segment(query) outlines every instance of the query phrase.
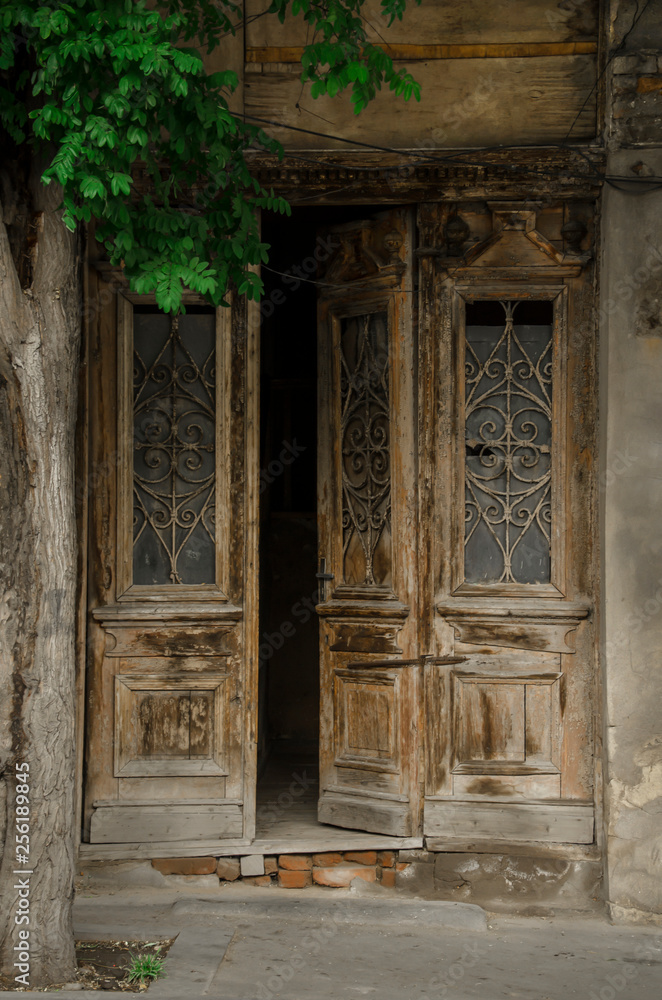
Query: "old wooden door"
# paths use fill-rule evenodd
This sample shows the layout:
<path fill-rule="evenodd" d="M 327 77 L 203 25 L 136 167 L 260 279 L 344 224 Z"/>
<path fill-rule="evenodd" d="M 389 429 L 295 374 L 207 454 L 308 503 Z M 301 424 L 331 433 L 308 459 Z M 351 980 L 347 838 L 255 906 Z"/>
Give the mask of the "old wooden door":
<path fill-rule="evenodd" d="M 414 836 L 419 830 L 418 762 L 421 707 L 416 604 L 416 491 L 414 379 L 415 366 L 411 317 L 411 218 L 406 210 L 395 210 L 337 228 L 326 234 L 338 244 L 323 279 L 318 312 L 319 350 L 318 389 L 319 396 L 318 479 L 320 575 L 320 655 L 321 685 L 319 821 L 330 824 L 400 836 Z"/>
<path fill-rule="evenodd" d="M 159 311 L 148 297 L 131 295 L 122 284 L 113 288 L 93 272 L 91 279 L 99 306 L 90 323 L 89 598 L 86 737 L 85 835 L 92 856 L 157 856 L 183 850 L 199 851 L 229 840 L 247 843 L 254 834 L 256 720 L 252 693 L 256 686 L 257 636 L 257 580 L 244 567 L 255 565 L 257 520 L 257 323 L 247 323 L 246 303 L 236 300 L 232 309 L 215 310 L 189 296 L 185 315 L 172 317 Z"/>
<path fill-rule="evenodd" d="M 596 593 L 596 499 L 594 473 L 596 406 L 592 259 L 587 248 L 592 220 L 591 203 L 545 204 L 501 202 L 419 206 L 419 365 L 429 376 L 419 384 L 421 493 L 421 554 L 428 563 L 421 601 L 435 651 L 463 658 L 461 663 L 426 662 L 426 756 L 424 828 L 431 849 L 505 849 L 506 844 L 590 845 L 594 838 L 594 712 L 595 642 L 592 614 Z"/>

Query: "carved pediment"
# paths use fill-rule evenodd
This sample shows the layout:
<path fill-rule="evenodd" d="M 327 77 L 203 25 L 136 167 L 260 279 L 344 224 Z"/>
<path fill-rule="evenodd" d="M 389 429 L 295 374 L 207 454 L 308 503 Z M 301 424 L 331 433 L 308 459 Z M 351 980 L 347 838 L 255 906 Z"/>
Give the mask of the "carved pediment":
<path fill-rule="evenodd" d="M 493 216 L 493 233 L 489 238 L 473 247 L 464 257 L 465 264 L 475 267 L 494 268 L 508 267 L 543 268 L 557 269 L 571 264 L 577 266 L 580 262 L 575 254 L 570 260 L 568 255 L 560 251 L 536 229 L 536 207 L 514 203 L 489 203 Z"/>
<path fill-rule="evenodd" d="M 403 255 L 405 235 L 393 226 L 392 212 L 386 218 L 379 217 L 373 221 L 364 220 L 341 227 L 334 227 L 332 237 L 337 244 L 323 277 L 325 282 L 343 284 L 363 281 L 377 277 L 386 277 L 398 282 L 405 270 Z"/>
<path fill-rule="evenodd" d="M 417 252 L 419 256 L 434 256 L 454 277 L 470 269 L 473 276 L 477 272 L 496 277 L 508 277 L 524 270 L 530 278 L 551 276 L 558 278 L 577 276 L 591 258 L 591 253 L 580 250 L 575 238 L 570 250 L 561 250 L 536 229 L 536 220 L 540 205 L 529 202 L 489 202 L 488 206 L 492 212 L 492 233 L 485 239 L 472 243 L 466 226 L 468 240 L 459 245 L 452 239 L 450 223 L 446 225 L 447 249 L 423 248 Z M 459 216 L 453 216 L 454 230 L 460 231 Z M 583 236 L 579 230 L 579 241 Z"/>

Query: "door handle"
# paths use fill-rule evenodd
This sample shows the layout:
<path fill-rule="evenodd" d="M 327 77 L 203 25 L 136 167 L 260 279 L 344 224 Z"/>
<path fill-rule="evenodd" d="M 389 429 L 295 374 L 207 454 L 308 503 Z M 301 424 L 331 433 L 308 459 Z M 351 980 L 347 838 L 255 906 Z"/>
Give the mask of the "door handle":
<path fill-rule="evenodd" d="M 319 569 L 316 574 L 316 578 L 318 581 L 318 599 L 320 604 L 326 602 L 326 582 L 334 579 L 334 575 L 326 572 L 326 558 L 320 558 L 319 563 Z"/>

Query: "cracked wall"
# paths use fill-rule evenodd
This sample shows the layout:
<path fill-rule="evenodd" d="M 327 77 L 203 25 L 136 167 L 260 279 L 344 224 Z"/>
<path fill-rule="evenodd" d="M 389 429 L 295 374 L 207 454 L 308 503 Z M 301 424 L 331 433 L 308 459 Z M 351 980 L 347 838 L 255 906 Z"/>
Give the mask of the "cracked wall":
<path fill-rule="evenodd" d="M 632 184 L 607 185 L 604 194 L 600 327 L 601 349 L 601 487 L 603 567 L 601 615 L 605 737 L 605 831 L 607 847 L 607 898 L 613 919 L 662 923 L 662 534 L 659 527 L 662 508 L 662 194 L 653 183 L 662 173 L 662 4 L 654 0 L 643 19 L 627 34 L 637 14 L 634 3 L 611 4 L 610 43 L 612 50 L 626 37 L 610 70 L 607 140 L 610 151 L 607 174 L 632 179 Z"/>

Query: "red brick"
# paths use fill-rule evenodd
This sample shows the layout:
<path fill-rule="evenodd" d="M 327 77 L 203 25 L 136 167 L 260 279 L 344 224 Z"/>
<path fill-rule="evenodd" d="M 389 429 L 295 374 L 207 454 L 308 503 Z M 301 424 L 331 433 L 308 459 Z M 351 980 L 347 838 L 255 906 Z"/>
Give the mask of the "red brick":
<path fill-rule="evenodd" d="M 320 885 L 334 887 L 344 887 L 349 886 L 353 879 L 359 878 L 367 882 L 375 882 L 377 878 L 376 867 L 348 866 L 344 865 L 328 868 L 315 868 L 312 873 L 314 882 Z"/>
<path fill-rule="evenodd" d="M 409 864 L 404 862 L 398 862 L 395 867 L 397 871 L 405 871 L 409 866 Z"/>
<path fill-rule="evenodd" d="M 278 875 L 278 883 L 280 887 L 298 889 L 305 888 L 311 885 L 311 872 L 300 870 L 279 870 Z"/>
<path fill-rule="evenodd" d="M 356 852 L 346 852 L 344 856 L 345 861 L 368 865 L 375 865 L 377 862 L 377 856 L 375 851 L 366 851 L 360 852 L 354 851 Z"/>
<path fill-rule="evenodd" d="M 326 853 L 313 854 L 312 859 L 314 867 L 332 867 L 343 863 L 343 855 L 338 852 L 330 852 Z"/>
<path fill-rule="evenodd" d="M 394 867 L 396 860 L 396 854 L 392 851 L 382 851 L 377 853 L 377 863 L 384 868 L 390 868 Z"/>
<path fill-rule="evenodd" d="M 152 866 L 165 875 L 203 875 L 215 873 L 217 865 L 216 859 L 212 857 L 205 857 L 203 858 L 178 858 L 156 859 L 152 860 Z"/>
<path fill-rule="evenodd" d="M 278 866 L 276 858 L 268 857 L 264 858 L 265 873 L 266 875 L 276 874 L 278 870 Z"/>
<path fill-rule="evenodd" d="M 388 888 L 394 888 L 396 883 L 396 870 L 393 868 L 386 868 L 382 870 L 381 884 L 385 887 Z"/>
<path fill-rule="evenodd" d="M 216 872 L 221 880 L 232 881 L 236 880 L 240 874 L 240 864 L 238 858 L 219 858 L 216 868 Z"/>
<path fill-rule="evenodd" d="M 290 871 L 310 871 L 312 867 L 312 859 L 310 856 L 296 855 L 281 855 L 278 860 L 278 865 L 280 869 L 284 869 Z"/>
<path fill-rule="evenodd" d="M 260 876 L 246 876 L 242 878 L 242 883 L 244 883 L 258 886 L 269 887 L 272 883 L 272 878 L 268 875 L 264 875 Z"/>

